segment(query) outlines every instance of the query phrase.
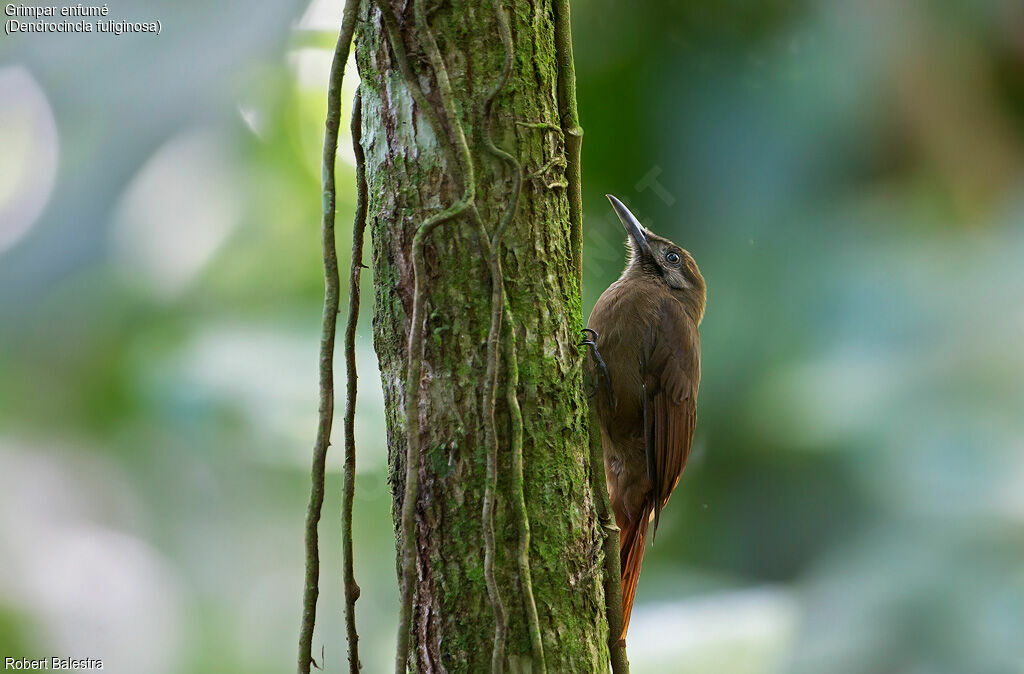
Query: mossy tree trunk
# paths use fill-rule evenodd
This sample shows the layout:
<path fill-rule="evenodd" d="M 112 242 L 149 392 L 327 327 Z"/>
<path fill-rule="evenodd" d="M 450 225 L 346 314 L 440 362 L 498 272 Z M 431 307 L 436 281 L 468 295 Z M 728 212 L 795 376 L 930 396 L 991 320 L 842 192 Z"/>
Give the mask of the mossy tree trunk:
<path fill-rule="evenodd" d="M 547 672 L 605 672 L 608 660 L 600 529 L 591 490 L 586 398 L 582 386 L 582 352 L 576 347 L 582 325 L 578 230 L 571 225 L 565 133 L 561 130 L 556 42 L 557 3 L 546 0 L 504 0 L 514 50 L 510 78 L 493 103 L 492 136 L 497 146 L 513 155 L 523 167 L 522 199 L 502 239 L 501 253 L 507 301 L 514 328 L 519 378 L 516 392 L 523 420 L 524 495 L 531 533 L 529 562 Z M 424 344 L 419 413 L 420 472 L 415 509 L 416 567 L 409 666 L 416 672 L 489 672 L 496 622 L 485 582 L 483 504 L 486 485 L 488 403 L 486 378 L 492 283 L 484 240 L 466 212 L 434 229 L 425 242 Z M 412 71 L 446 128 L 440 139 L 400 72 L 378 4 L 363 2 L 355 48 L 362 82 L 362 146 L 365 151 L 375 286 L 374 335 L 385 392 L 390 470 L 396 525 L 400 522 L 406 470 L 406 384 L 410 322 L 414 297 L 412 241 L 419 224 L 458 201 L 463 191 L 447 162 L 444 145 L 455 141 L 421 31 L 417 30 L 412 1 L 392 5 Z M 504 54 L 493 4 L 482 0 L 453 0 L 427 3 L 428 22 L 451 80 L 459 122 L 467 137 L 475 178 L 475 204 L 488 237 L 495 231 L 514 192 L 513 169 L 485 149 L 480 111 L 502 70 Z M 507 671 L 533 671 L 526 605 L 516 554 L 521 533 L 512 468 L 509 407 L 499 394 L 495 417 L 498 434 L 494 563 L 496 583 L 508 621 L 504 663 Z M 499 382 L 507 381 L 507 363 L 498 368 Z"/>

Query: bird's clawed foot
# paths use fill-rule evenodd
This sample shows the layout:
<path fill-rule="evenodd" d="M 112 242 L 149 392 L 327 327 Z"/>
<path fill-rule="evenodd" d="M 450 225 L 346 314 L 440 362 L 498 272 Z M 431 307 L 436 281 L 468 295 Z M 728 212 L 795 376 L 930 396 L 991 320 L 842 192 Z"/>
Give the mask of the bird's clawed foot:
<path fill-rule="evenodd" d="M 585 337 L 584 341 L 579 343 L 580 346 L 585 345 L 592 345 L 596 348 L 596 340 L 600 335 L 594 330 L 590 328 L 585 328 L 580 332 L 584 333 Z"/>
<path fill-rule="evenodd" d="M 607 366 L 598 349 L 597 342 L 599 335 L 596 331 L 590 328 L 584 328 L 582 332 L 584 336 L 584 340 L 579 343 L 578 346 L 588 346 L 590 354 L 597 366 L 600 383 L 596 382 L 588 393 L 588 397 L 592 397 L 596 392 L 596 390 L 599 385 L 604 388 L 610 406 L 614 407 L 614 396 Z"/>

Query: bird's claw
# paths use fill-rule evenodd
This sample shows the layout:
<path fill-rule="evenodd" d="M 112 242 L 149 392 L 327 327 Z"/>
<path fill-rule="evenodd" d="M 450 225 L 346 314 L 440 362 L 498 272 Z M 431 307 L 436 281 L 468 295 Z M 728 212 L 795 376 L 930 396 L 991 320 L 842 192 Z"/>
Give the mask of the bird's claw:
<path fill-rule="evenodd" d="M 585 345 L 594 347 L 595 352 L 597 346 L 596 341 L 599 335 L 596 331 L 590 328 L 585 328 L 580 331 L 585 334 L 590 332 L 590 336 L 577 344 L 577 346 L 583 346 Z"/>
<path fill-rule="evenodd" d="M 610 377 L 607 366 L 597 346 L 598 332 L 590 328 L 585 328 L 580 331 L 589 338 L 579 343 L 578 346 L 586 346 L 590 347 L 590 354 L 597 366 L 599 376 L 602 381 L 609 404 L 614 408 L 614 396 L 611 385 Z M 595 384 L 587 396 L 592 397 L 596 392 L 598 385 L 595 381 Z"/>

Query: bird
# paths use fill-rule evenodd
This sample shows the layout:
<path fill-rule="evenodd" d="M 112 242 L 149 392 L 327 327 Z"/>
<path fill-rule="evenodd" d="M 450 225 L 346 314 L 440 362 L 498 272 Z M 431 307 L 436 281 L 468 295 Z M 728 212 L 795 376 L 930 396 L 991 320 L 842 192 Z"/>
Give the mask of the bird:
<path fill-rule="evenodd" d="M 619 641 L 624 644 L 636 591 L 649 524 L 653 524 L 652 541 L 663 509 L 677 484 L 691 450 L 696 420 L 696 402 L 700 378 L 700 328 L 706 305 L 706 283 L 690 252 L 645 228 L 621 201 L 609 193 L 607 197 L 627 233 L 629 257 L 621 276 L 606 289 L 594 306 L 585 331 L 590 351 L 585 367 L 592 390 L 601 436 L 606 481 L 612 509 L 620 532 L 620 562 L 624 613 Z"/>

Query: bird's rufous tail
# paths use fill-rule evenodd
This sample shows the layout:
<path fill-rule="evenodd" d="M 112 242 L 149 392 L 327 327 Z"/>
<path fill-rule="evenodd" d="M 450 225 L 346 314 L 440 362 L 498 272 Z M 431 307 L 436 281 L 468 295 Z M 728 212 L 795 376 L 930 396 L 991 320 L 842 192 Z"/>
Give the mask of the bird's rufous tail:
<path fill-rule="evenodd" d="M 649 512 L 645 509 L 639 516 L 621 528 L 620 539 L 620 563 L 622 578 L 622 600 L 623 616 L 621 640 L 625 639 L 629 624 L 644 552 L 646 535 L 649 521 Z"/>

